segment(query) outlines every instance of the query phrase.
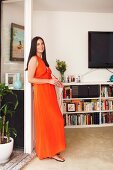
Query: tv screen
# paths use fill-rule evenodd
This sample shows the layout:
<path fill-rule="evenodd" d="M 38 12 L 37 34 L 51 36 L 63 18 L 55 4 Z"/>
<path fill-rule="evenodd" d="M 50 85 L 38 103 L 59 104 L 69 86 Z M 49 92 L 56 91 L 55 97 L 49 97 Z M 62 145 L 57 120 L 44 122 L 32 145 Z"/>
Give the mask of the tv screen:
<path fill-rule="evenodd" d="M 88 34 L 88 68 L 113 68 L 113 32 L 101 32 L 89 31 Z"/>

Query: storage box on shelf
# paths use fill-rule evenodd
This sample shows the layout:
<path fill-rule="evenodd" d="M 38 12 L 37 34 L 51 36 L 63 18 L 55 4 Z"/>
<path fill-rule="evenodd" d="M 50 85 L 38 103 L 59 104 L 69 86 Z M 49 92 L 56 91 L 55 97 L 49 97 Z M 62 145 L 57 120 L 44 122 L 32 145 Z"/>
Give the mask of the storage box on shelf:
<path fill-rule="evenodd" d="M 113 83 L 109 82 L 105 82 L 107 83 L 64 83 L 63 96 L 62 108 L 65 126 L 66 127 L 94 127 L 109 126 L 113 126 Z"/>

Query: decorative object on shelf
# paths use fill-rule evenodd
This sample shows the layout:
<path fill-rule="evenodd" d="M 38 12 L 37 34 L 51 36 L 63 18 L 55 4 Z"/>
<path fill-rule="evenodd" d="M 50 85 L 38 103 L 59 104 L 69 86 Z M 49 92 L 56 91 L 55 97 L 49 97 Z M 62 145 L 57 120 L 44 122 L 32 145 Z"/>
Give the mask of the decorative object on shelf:
<path fill-rule="evenodd" d="M 13 61 L 24 61 L 24 26 L 18 25 L 14 23 L 11 23 L 11 36 L 10 51 L 10 60 Z"/>
<path fill-rule="evenodd" d="M 1 102 L 0 108 L 0 112 L 3 114 L 0 114 L 0 153 L 3 153 L 1 154 L 0 155 L 0 164 L 2 163 L 6 163 L 8 161 L 11 154 L 13 150 L 13 145 L 14 141 L 12 137 L 11 139 L 11 135 L 12 133 L 15 137 L 17 136 L 16 131 L 15 129 L 11 127 L 10 129 L 9 125 L 10 126 L 9 120 L 11 115 L 12 118 L 13 112 L 14 114 L 18 105 L 18 101 L 17 97 L 13 92 L 12 90 L 8 88 L 9 87 L 4 85 L 6 84 L 0 83 L 0 104 Z M 9 94 L 15 98 L 15 102 L 10 101 L 6 101 L 5 103 L 4 99 L 6 95 L 7 96 Z"/>
<path fill-rule="evenodd" d="M 75 103 L 67 103 L 67 111 L 70 112 L 75 112 L 76 111 L 75 107 Z"/>
<path fill-rule="evenodd" d="M 18 90 L 22 88 L 22 83 L 20 79 L 20 73 L 16 73 L 16 80 L 13 85 L 14 87 L 14 89 Z"/>
<path fill-rule="evenodd" d="M 60 73 L 61 79 L 60 77 L 62 83 L 63 81 L 64 83 L 64 72 L 66 71 L 67 65 L 65 61 L 56 60 L 56 68 Z"/>
<path fill-rule="evenodd" d="M 75 82 L 75 76 L 73 75 L 68 75 L 66 79 L 67 84 L 68 83 L 73 82 Z"/>
<path fill-rule="evenodd" d="M 16 77 L 16 73 L 5 73 L 5 85 L 9 87 L 11 89 L 13 89 L 13 85 L 15 81 Z"/>
<path fill-rule="evenodd" d="M 113 75 L 111 75 L 109 80 L 111 81 L 109 82 L 113 82 Z"/>
<path fill-rule="evenodd" d="M 82 82 L 81 81 L 81 79 L 79 75 L 78 76 L 78 83 Z"/>

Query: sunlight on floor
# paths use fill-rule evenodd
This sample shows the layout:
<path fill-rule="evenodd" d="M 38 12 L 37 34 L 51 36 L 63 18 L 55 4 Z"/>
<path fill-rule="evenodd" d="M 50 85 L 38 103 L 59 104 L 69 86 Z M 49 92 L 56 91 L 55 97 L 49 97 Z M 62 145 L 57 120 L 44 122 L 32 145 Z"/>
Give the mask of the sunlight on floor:
<path fill-rule="evenodd" d="M 65 129 L 66 135 L 67 147 L 65 151 L 61 155 L 67 160 L 64 162 L 60 162 L 53 160 L 49 159 L 39 160 L 37 157 L 32 160 L 23 170 L 104 170 L 109 169 L 109 170 L 113 169 L 113 127 L 106 127 L 100 128 L 93 128 L 73 129 Z"/>

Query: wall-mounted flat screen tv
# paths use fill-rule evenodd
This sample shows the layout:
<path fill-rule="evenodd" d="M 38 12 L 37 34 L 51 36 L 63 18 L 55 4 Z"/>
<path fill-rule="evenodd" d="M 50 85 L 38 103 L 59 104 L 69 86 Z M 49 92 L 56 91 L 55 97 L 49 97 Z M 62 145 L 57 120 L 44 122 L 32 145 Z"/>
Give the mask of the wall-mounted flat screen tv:
<path fill-rule="evenodd" d="M 88 31 L 88 68 L 113 68 L 113 32 L 103 32 L 97 31 L 99 32 L 95 31 Z"/>

